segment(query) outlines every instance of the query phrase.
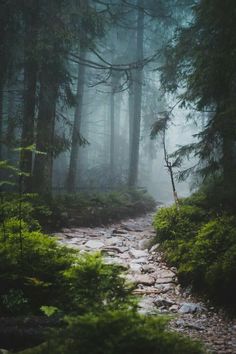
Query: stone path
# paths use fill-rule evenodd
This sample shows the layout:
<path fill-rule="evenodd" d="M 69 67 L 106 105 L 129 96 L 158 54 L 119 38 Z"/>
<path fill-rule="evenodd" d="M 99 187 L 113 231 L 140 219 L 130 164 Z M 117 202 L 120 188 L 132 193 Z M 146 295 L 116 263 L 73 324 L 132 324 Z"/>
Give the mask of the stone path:
<path fill-rule="evenodd" d="M 140 312 L 146 314 L 171 314 L 174 318 L 170 323 L 171 329 L 189 335 L 194 338 L 203 340 L 210 353 L 236 353 L 236 320 L 228 320 L 220 313 L 193 298 L 186 290 L 181 289 L 176 274 L 176 269 L 167 267 L 157 246 L 149 248 L 150 241 L 154 237 L 155 233 L 151 225 L 154 215 L 150 214 L 146 216 L 127 220 L 121 223 L 114 224 L 107 227 L 86 228 L 64 229 L 61 233 L 57 235 L 62 243 L 74 248 L 79 248 L 82 252 L 101 251 L 104 256 L 104 261 L 109 264 L 117 263 L 124 266 L 127 270 L 127 279 L 136 284 L 136 288 L 135 293 L 140 295 Z"/>

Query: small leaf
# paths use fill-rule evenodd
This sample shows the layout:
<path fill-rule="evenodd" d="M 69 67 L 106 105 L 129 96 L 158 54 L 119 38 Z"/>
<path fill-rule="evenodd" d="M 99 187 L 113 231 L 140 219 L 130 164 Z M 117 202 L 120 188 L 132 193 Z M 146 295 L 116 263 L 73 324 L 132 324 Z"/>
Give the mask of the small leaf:
<path fill-rule="evenodd" d="M 40 309 L 44 314 L 48 317 L 52 316 L 61 311 L 56 307 L 52 306 L 41 306 Z"/>

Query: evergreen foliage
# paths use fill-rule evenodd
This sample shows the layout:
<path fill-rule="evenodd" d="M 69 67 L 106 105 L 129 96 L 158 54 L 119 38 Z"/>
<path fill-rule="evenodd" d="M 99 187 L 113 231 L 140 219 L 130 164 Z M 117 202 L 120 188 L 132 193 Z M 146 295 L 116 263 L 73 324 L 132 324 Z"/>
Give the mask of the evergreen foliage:
<path fill-rule="evenodd" d="M 203 295 L 207 294 L 212 300 L 219 304 L 223 305 L 227 308 L 236 309 L 235 297 L 236 293 L 235 283 L 236 257 L 235 249 L 236 241 L 236 217 L 225 213 L 219 213 L 219 211 L 209 207 L 206 196 L 202 193 L 198 193 L 185 200 L 181 201 L 179 207 L 174 206 L 160 209 L 157 214 L 154 221 L 154 226 L 157 232 L 156 241 L 161 243 L 161 246 L 165 253 L 167 261 L 178 268 L 178 275 L 181 282 L 185 285 L 191 285 L 193 289 Z"/>
<path fill-rule="evenodd" d="M 184 158 L 196 157 L 199 161 L 195 166 L 182 172 L 179 176 L 183 179 L 194 173 L 200 174 L 201 180 L 211 176 L 222 177 L 221 185 L 230 192 L 225 204 L 235 208 L 235 176 L 236 170 L 234 145 L 236 140 L 235 97 L 235 87 L 236 73 L 235 69 L 236 27 L 236 3 L 232 0 L 228 0 L 223 2 L 219 0 L 215 1 L 202 0 L 193 6 L 193 13 L 191 22 L 177 32 L 175 37 L 166 50 L 166 62 L 163 66 L 162 77 L 162 84 L 168 92 L 180 92 L 181 105 L 200 112 L 197 117 L 201 120 L 202 126 L 200 132 L 195 135 L 196 142 L 181 147 L 175 155 Z"/>
<path fill-rule="evenodd" d="M 88 354 L 119 354 L 124 353 L 135 354 L 148 353 L 153 354 L 157 353 L 164 354 L 199 354 L 204 352 L 201 346 L 197 343 L 192 342 L 188 339 L 184 338 L 177 334 L 166 330 L 166 319 L 162 318 L 153 318 L 141 316 L 132 311 L 123 312 L 119 311 L 107 311 L 101 314 L 88 314 L 74 318 L 67 318 L 68 325 L 65 330 L 54 335 L 42 346 L 21 352 L 23 354 L 39 354 L 48 353 L 52 354 L 56 353 L 67 354 Z"/>

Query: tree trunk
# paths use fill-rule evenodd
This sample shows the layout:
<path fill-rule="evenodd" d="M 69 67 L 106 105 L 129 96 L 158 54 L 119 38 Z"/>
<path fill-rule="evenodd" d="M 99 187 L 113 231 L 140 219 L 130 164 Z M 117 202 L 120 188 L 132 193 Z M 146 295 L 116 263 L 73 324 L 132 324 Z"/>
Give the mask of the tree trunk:
<path fill-rule="evenodd" d="M 34 144 L 34 137 L 35 115 L 36 95 L 37 73 L 38 68 L 37 61 L 34 55 L 33 50 L 35 48 L 37 40 L 37 30 L 38 8 L 38 1 L 36 1 L 32 11 L 31 12 L 29 8 L 25 16 L 25 22 L 26 26 L 25 31 L 25 54 L 24 77 L 24 100 L 23 121 L 21 141 L 21 147 L 24 148 L 30 146 Z M 32 155 L 32 151 L 28 150 L 22 150 L 21 155 L 21 160 L 20 162 L 21 170 L 31 175 L 25 179 L 24 184 L 24 189 L 27 193 L 32 191 L 32 167 L 33 160 Z"/>
<path fill-rule="evenodd" d="M 16 152 L 12 151 L 15 146 L 16 137 L 15 136 L 15 126 L 16 106 L 16 95 L 14 91 L 14 86 L 12 92 L 10 86 L 10 91 L 8 92 L 7 103 L 8 106 L 7 111 L 7 127 L 6 131 L 7 151 L 7 159 L 11 164 L 15 164 L 16 162 Z"/>
<path fill-rule="evenodd" d="M 110 169 L 111 183 L 113 186 L 115 174 L 114 168 L 115 170 L 115 103 L 114 78 L 112 77 L 111 91 L 110 96 Z"/>
<path fill-rule="evenodd" d="M 144 25 L 144 21 L 143 0 L 137 0 L 138 11 L 137 30 L 137 41 L 136 56 L 136 60 L 140 62 L 140 67 L 134 70 L 133 80 L 134 80 L 133 87 L 134 85 L 134 98 L 133 119 L 131 133 L 132 134 L 131 141 L 131 147 L 129 169 L 129 174 L 128 183 L 130 187 L 136 186 L 138 177 L 139 150 L 140 136 L 141 111 L 142 103 L 142 86 L 143 70 L 142 66 L 143 56 L 143 47 Z"/>
<path fill-rule="evenodd" d="M 82 116 L 83 97 L 84 93 L 85 71 L 85 65 L 79 65 L 78 75 L 77 88 L 77 101 L 75 113 L 74 118 L 73 130 L 72 135 L 72 144 L 70 157 L 70 161 L 68 177 L 67 184 L 67 189 L 69 193 L 73 193 L 76 191 L 77 175 L 78 164 L 79 154 L 79 148 L 81 144 L 80 141 L 80 131 Z M 82 61 L 84 58 L 85 60 L 86 54 L 83 50 L 80 55 Z"/>
<path fill-rule="evenodd" d="M 42 71 L 40 77 L 39 111 L 38 113 L 37 138 L 36 149 L 45 154 L 36 154 L 35 158 L 33 178 L 34 180 L 34 190 L 40 194 L 49 195 L 51 194 L 52 182 L 53 149 L 54 132 L 56 103 L 58 91 L 58 83 L 54 82 L 50 78 L 50 68 L 46 67 Z"/>
<path fill-rule="evenodd" d="M 4 86 L 1 81 L 0 84 L 0 160 L 4 159 L 3 158 L 2 152 L 3 140 L 2 142 L 3 136 L 3 92 Z"/>
<path fill-rule="evenodd" d="M 129 91 L 129 165 L 131 162 L 131 153 L 133 145 L 132 143 L 133 139 L 133 128 L 134 122 L 133 124 L 134 116 L 134 86 L 133 79 L 130 84 Z"/>

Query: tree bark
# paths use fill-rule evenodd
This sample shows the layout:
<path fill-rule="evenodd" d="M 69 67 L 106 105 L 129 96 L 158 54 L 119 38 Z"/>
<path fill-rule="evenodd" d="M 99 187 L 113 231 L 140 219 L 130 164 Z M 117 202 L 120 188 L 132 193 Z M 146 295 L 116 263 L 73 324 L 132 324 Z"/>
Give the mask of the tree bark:
<path fill-rule="evenodd" d="M 25 54 L 24 77 L 24 100 L 23 121 L 21 141 L 21 147 L 25 148 L 34 144 L 35 113 L 36 97 L 36 93 L 37 75 L 38 67 L 37 60 L 35 56 L 34 49 L 36 46 L 37 39 L 38 5 L 38 1 L 36 1 L 28 10 L 25 16 Z M 21 155 L 21 160 L 20 162 L 21 170 L 31 175 L 25 179 L 24 184 L 24 189 L 27 193 L 32 191 L 32 171 L 33 155 L 32 151 L 28 150 L 22 150 Z"/>
<path fill-rule="evenodd" d="M 128 183 L 131 188 L 137 185 L 138 174 L 139 154 L 140 132 L 141 115 L 142 101 L 142 88 L 143 70 L 142 66 L 143 56 L 143 48 L 144 26 L 144 21 L 143 0 L 137 0 L 138 13 L 137 26 L 137 39 L 136 56 L 136 60 L 140 62 L 140 67 L 134 70 L 133 80 L 134 80 L 133 86 L 134 90 L 134 98 L 133 119 L 131 133 L 131 148 L 130 155 L 129 172 Z"/>
<path fill-rule="evenodd" d="M 50 74 L 50 68 L 44 67 L 41 73 L 40 78 L 39 110 L 38 114 L 37 135 L 37 139 L 36 148 L 39 152 L 43 152 L 45 154 L 36 154 L 35 159 L 33 176 L 34 182 L 34 190 L 40 194 L 49 195 L 51 194 L 52 182 L 53 151 L 54 130 L 55 120 L 55 115 L 56 103 L 58 92 L 58 83 L 53 81 Z"/>
<path fill-rule="evenodd" d="M 4 159 L 3 158 L 2 151 L 3 140 L 2 142 L 3 136 L 3 90 L 4 86 L 0 80 L 0 160 Z"/>
<path fill-rule="evenodd" d="M 110 103 L 110 168 L 111 184 L 115 183 L 114 182 L 115 172 L 114 168 L 115 170 L 115 90 L 114 79 L 112 76 L 111 84 Z"/>
<path fill-rule="evenodd" d="M 79 65 L 78 75 L 77 88 L 77 102 L 75 111 L 73 128 L 72 137 L 72 144 L 70 157 L 70 161 L 68 177 L 67 184 L 67 189 L 69 193 L 73 193 L 76 191 L 78 162 L 79 156 L 79 148 L 81 144 L 80 141 L 80 132 L 82 117 L 83 96 L 84 94 L 85 72 L 85 65 Z M 80 53 L 81 60 L 85 59 L 86 55 L 85 50 Z"/>

